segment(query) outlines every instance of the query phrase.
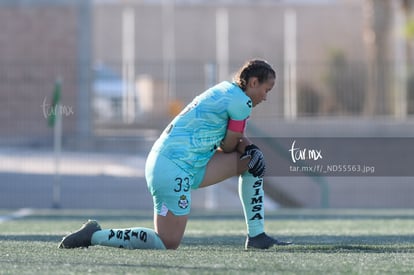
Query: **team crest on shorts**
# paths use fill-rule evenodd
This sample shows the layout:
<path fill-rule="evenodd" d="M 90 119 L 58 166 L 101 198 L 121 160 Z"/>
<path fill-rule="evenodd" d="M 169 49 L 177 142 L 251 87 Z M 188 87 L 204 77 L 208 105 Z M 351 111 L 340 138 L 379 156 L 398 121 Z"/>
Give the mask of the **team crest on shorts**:
<path fill-rule="evenodd" d="M 181 195 L 179 200 L 178 202 L 178 206 L 183 209 L 186 209 L 188 206 L 188 201 L 185 195 Z"/>

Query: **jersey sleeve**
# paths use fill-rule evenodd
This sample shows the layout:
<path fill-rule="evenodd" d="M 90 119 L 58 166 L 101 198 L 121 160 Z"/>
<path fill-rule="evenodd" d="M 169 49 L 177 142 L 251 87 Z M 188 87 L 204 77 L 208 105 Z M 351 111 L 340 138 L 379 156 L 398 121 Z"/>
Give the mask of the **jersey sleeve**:
<path fill-rule="evenodd" d="M 233 120 L 244 120 L 248 118 L 250 116 L 252 108 L 252 102 L 249 97 L 244 94 L 240 95 L 238 95 L 233 97 L 228 106 L 228 114 L 230 119 Z"/>

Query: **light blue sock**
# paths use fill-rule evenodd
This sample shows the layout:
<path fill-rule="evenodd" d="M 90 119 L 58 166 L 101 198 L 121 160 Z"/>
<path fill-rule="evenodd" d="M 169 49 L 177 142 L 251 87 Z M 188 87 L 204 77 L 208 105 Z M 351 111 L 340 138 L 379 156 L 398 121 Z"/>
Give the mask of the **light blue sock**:
<path fill-rule="evenodd" d="M 146 228 L 139 228 L 119 229 L 106 229 L 97 231 L 92 235 L 91 244 L 94 245 L 98 245 L 130 249 L 165 249 L 165 247 L 158 235 L 154 230 Z"/>
<path fill-rule="evenodd" d="M 263 179 L 261 178 L 255 177 L 247 171 L 239 176 L 239 196 L 242 203 L 245 219 L 247 226 L 247 231 L 249 236 L 253 237 L 259 234 L 264 232 L 264 200 Z"/>

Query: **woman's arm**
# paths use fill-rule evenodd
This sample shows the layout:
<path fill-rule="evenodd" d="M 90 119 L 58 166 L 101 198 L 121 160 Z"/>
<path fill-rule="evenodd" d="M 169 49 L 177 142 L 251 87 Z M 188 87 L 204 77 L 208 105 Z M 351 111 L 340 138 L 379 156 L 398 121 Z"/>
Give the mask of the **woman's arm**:
<path fill-rule="evenodd" d="M 245 152 L 245 147 L 248 145 L 252 144 L 250 140 L 243 134 L 245 133 L 236 132 L 229 130 L 228 129 L 225 137 L 221 143 L 220 148 L 221 148 L 223 152 L 228 153 L 236 151 L 242 154 Z"/>
<path fill-rule="evenodd" d="M 240 159 L 242 160 L 247 158 L 249 159 L 248 166 L 248 170 L 253 176 L 258 177 L 263 177 L 265 172 L 266 166 L 264 160 L 263 154 L 260 149 L 249 140 L 243 133 L 235 132 L 228 130 L 226 136 L 223 140 L 220 148 L 223 152 L 228 153 L 236 151 L 240 153 Z"/>

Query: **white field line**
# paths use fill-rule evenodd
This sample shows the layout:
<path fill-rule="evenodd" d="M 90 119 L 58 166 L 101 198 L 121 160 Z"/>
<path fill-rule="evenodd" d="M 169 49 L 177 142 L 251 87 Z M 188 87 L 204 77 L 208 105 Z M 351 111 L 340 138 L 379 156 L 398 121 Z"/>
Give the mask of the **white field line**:
<path fill-rule="evenodd" d="M 20 219 L 18 218 L 23 218 L 32 214 L 33 212 L 33 210 L 28 208 L 21 208 L 23 209 L 19 209 L 19 210 L 8 215 L 0 216 L 0 223 L 6 222 L 11 220 Z"/>

